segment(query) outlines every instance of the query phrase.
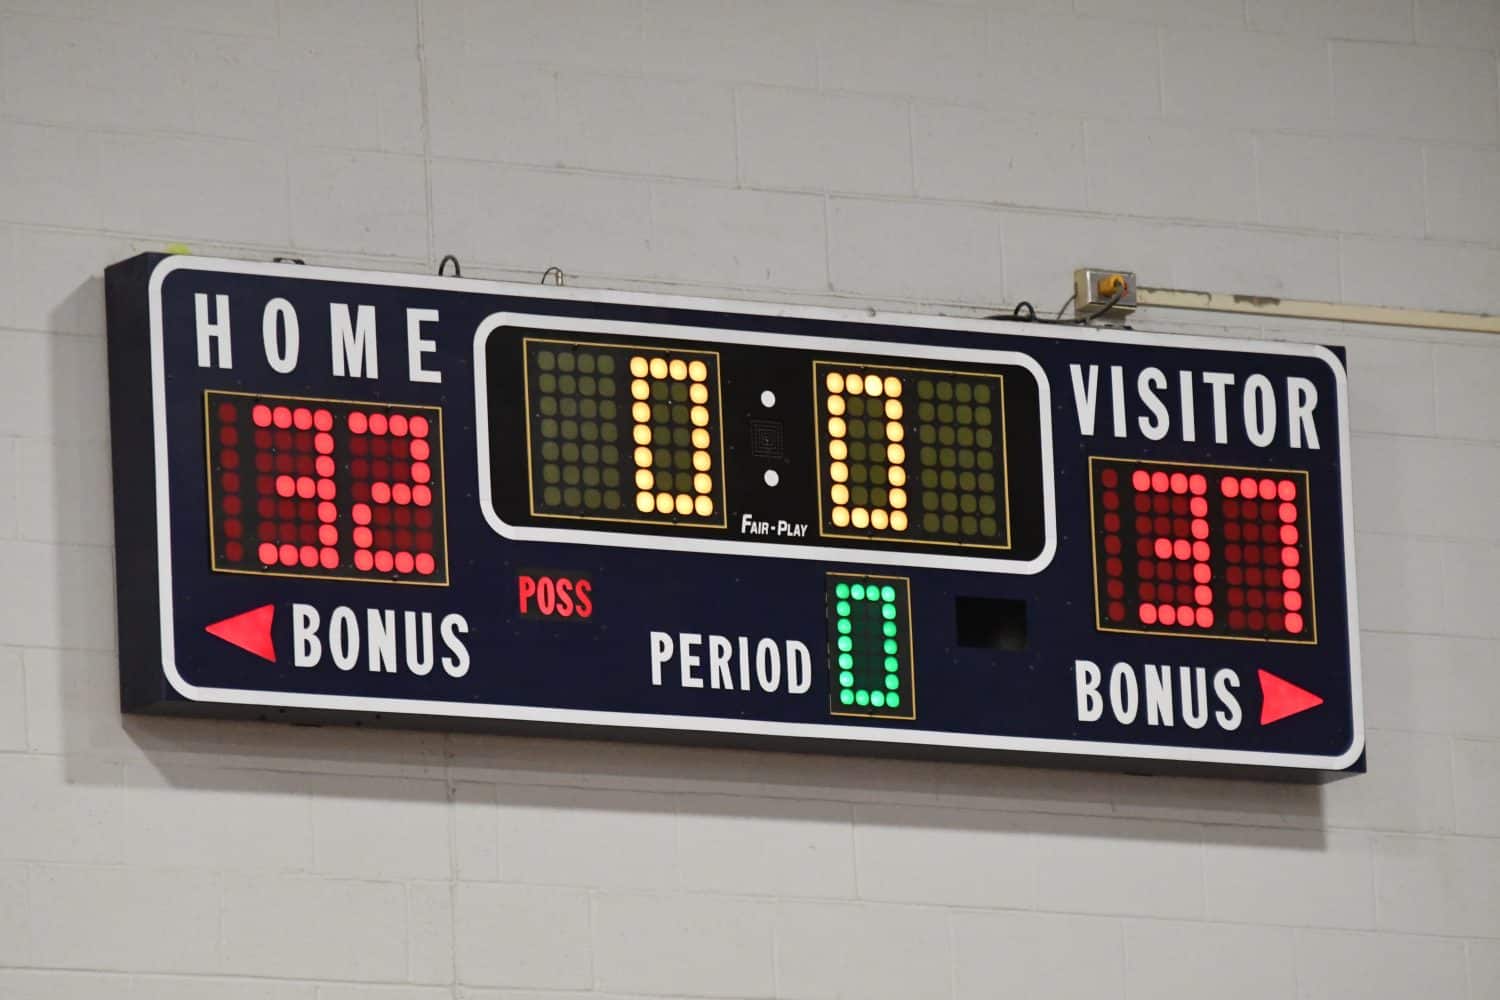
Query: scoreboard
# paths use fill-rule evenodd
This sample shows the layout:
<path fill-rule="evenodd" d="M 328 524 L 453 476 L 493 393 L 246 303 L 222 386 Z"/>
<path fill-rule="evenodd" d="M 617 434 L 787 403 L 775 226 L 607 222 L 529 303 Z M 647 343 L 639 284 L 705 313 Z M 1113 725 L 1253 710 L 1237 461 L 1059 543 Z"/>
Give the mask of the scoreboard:
<path fill-rule="evenodd" d="M 1314 775 L 1363 769 L 1344 362 L 1320 346 L 758 304 L 146 254 L 107 270 L 122 689 L 127 711 L 548 732 L 886 755 L 1025 758 L 1146 770 L 1237 770 Z"/>

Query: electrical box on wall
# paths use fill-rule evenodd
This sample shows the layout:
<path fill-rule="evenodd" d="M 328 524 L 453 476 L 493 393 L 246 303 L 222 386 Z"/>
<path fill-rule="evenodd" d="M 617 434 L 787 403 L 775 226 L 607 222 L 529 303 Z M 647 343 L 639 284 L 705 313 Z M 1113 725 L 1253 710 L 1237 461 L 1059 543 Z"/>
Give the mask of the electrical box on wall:
<path fill-rule="evenodd" d="M 1134 272 L 1114 269 L 1085 268 L 1074 271 L 1074 311 L 1075 317 L 1093 322 L 1122 323 L 1135 311 L 1137 304 L 1136 276 Z"/>
<path fill-rule="evenodd" d="M 1342 358 L 1322 347 L 841 311 L 194 258 L 141 256 L 111 267 L 107 278 L 123 693 L 129 711 L 536 730 L 846 752 L 1091 762 L 1137 770 L 1223 769 L 1316 776 L 1364 767 L 1349 498 L 1347 392 Z"/>

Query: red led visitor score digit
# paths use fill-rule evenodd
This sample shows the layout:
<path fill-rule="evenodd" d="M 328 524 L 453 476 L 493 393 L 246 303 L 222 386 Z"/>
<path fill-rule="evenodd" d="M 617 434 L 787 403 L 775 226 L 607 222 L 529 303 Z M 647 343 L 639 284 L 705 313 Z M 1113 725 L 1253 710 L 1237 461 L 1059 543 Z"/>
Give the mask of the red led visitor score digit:
<path fill-rule="evenodd" d="M 1304 554 L 1306 550 L 1306 519 L 1301 500 L 1305 494 L 1305 475 L 1222 475 L 1217 486 L 1224 517 L 1226 593 L 1231 627 L 1260 631 L 1262 620 L 1269 631 L 1300 637 L 1309 633 L 1310 608 L 1304 595 L 1311 592 L 1310 571 L 1304 581 Z"/>
<path fill-rule="evenodd" d="M 1308 541 L 1307 473 L 1303 472 L 1090 458 L 1097 624 L 1100 630 L 1165 635 L 1193 635 L 1303 643 L 1316 642 Z"/>
<path fill-rule="evenodd" d="M 437 584 L 446 584 L 447 569 L 441 464 L 440 412 L 438 408 L 209 392 L 205 396 L 213 567 L 216 571 Z"/>
<path fill-rule="evenodd" d="M 1129 475 L 1137 530 L 1142 535 L 1137 541 L 1138 571 L 1144 579 L 1137 589 L 1135 612 L 1141 625 L 1209 629 L 1215 624 L 1208 524 L 1207 480 L 1204 474 L 1137 469 Z M 1129 594 L 1110 601 L 1111 618 L 1128 619 Z M 1103 483 L 1119 485 L 1116 469 L 1105 469 L 1100 472 Z M 1122 546 L 1106 539 L 1106 550 Z M 1106 502 L 1116 494 L 1112 488 L 1106 492 Z"/>

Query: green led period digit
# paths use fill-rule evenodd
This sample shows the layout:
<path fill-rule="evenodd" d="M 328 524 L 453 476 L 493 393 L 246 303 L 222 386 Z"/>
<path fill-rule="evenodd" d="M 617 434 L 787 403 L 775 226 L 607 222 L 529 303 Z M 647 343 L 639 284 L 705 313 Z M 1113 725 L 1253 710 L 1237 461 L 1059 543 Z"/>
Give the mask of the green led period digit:
<path fill-rule="evenodd" d="M 909 584 L 906 578 L 829 576 L 827 592 L 829 633 L 830 712 L 835 715 L 901 719 L 915 719 L 913 663 L 911 653 Z"/>

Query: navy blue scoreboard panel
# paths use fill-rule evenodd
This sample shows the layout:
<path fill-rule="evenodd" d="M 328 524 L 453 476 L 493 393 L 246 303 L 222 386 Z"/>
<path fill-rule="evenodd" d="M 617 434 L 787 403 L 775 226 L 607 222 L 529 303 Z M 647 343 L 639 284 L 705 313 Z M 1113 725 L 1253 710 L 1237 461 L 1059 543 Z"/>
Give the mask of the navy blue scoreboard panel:
<path fill-rule="evenodd" d="M 517 730 L 911 756 L 1042 758 L 1142 770 L 1245 769 L 1311 776 L 1364 768 L 1343 359 L 1324 347 L 782 306 L 147 254 L 110 267 L 107 280 L 122 688 L 127 711 Z"/>

